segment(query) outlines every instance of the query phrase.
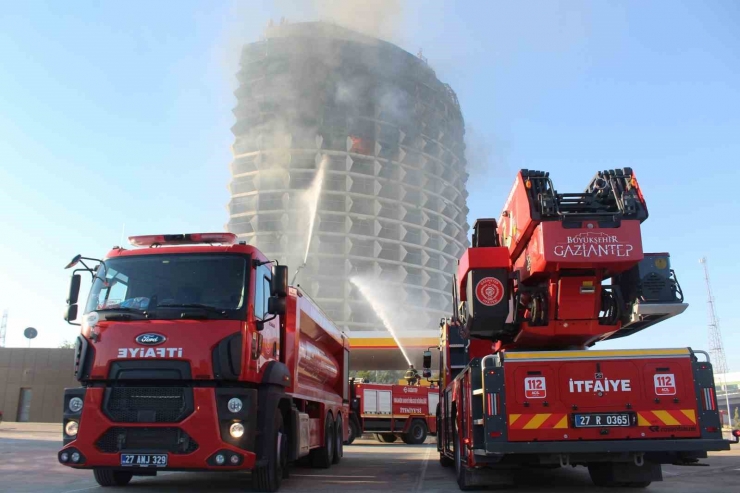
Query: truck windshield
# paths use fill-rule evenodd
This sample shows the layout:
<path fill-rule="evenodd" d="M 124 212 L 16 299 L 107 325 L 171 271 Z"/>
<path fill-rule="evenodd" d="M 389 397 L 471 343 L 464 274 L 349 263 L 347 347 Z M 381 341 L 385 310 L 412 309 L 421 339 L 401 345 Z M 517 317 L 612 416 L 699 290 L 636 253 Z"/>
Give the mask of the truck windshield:
<path fill-rule="evenodd" d="M 105 267 L 101 266 L 92 286 L 85 313 L 94 311 L 111 312 L 147 312 L 148 318 L 180 318 L 182 312 L 212 314 L 217 313 L 223 318 L 236 318 L 243 312 L 246 296 L 246 278 L 247 258 L 234 255 L 175 254 L 171 255 L 159 254 L 109 259 L 105 263 Z"/>

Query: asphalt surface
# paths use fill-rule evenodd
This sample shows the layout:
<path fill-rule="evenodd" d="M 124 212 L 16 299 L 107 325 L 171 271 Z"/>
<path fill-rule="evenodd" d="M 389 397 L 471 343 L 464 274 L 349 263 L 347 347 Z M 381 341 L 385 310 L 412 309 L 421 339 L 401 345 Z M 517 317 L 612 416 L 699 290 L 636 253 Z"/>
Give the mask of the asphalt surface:
<path fill-rule="evenodd" d="M 345 455 L 341 463 L 326 470 L 292 468 L 290 479 L 284 481 L 281 491 L 368 492 L 424 492 L 429 493 L 458 491 L 451 469 L 440 467 L 433 437 L 428 444 L 417 446 L 409 446 L 401 443 L 381 444 L 373 440 L 358 440 L 351 446 L 345 446 Z M 76 471 L 59 465 L 56 460 L 56 453 L 61 444 L 59 427 L 53 425 L 39 428 L 15 427 L 13 423 L 3 423 L 0 427 L 0 493 L 74 493 L 113 490 L 100 488 L 94 480 L 91 471 Z M 664 466 L 664 481 L 652 485 L 645 491 L 680 493 L 735 493 L 740 490 L 740 445 L 734 445 L 732 451 L 712 455 L 703 467 Z M 126 489 L 137 493 L 156 492 L 251 492 L 250 475 L 245 473 L 198 473 L 162 472 L 156 477 L 135 477 Z M 584 467 L 553 470 L 525 470 L 517 477 L 517 493 L 538 492 L 570 492 L 574 491 L 603 492 L 636 491 L 632 489 L 601 489 L 593 486 Z"/>

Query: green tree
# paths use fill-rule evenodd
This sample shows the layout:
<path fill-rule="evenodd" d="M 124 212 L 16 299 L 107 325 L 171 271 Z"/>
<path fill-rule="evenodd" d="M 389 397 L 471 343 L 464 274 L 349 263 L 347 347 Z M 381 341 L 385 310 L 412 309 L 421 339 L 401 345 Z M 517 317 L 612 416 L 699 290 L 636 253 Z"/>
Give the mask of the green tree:
<path fill-rule="evenodd" d="M 403 378 L 405 371 L 391 370 L 357 370 L 350 372 L 350 377 L 353 377 L 357 379 L 364 379 L 371 383 L 398 383 L 399 379 Z"/>
<path fill-rule="evenodd" d="M 75 346 L 74 342 L 72 342 L 65 340 L 58 348 L 73 349 Z"/>
<path fill-rule="evenodd" d="M 740 407 L 735 407 L 734 411 L 733 420 L 733 428 L 738 429 L 740 429 Z"/>

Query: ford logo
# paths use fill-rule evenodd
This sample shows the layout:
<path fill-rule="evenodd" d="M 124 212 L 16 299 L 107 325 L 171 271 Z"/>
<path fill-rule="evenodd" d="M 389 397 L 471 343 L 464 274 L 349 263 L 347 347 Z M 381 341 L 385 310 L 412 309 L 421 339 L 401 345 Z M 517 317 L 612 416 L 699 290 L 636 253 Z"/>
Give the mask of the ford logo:
<path fill-rule="evenodd" d="M 140 344 L 147 345 L 157 345 L 165 342 L 167 338 L 163 335 L 154 333 L 145 333 L 147 334 L 142 334 L 136 337 L 135 341 Z"/>

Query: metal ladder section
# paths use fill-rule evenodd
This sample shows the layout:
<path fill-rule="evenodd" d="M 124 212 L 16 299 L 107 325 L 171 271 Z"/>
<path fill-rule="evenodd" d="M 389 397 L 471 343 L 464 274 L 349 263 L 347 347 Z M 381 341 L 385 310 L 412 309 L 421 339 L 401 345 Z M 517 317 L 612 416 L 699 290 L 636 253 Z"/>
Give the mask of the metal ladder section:
<path fill-rule="evenodd" d="M 449 351 L 450 364 L 451 380 L 454 380 L 461 371 L 468 366 L 468 349 L 469 341 L 460 336 L 459 331 L 453 326 L 448 326 L 447 334 Z"/>
<path fill-rule="evenodd" d="M 498 355 L 488 355 L 470 362 L 470 376 L 472 399 L 471 403 L 473 431 L 473 448 L 485 448 L 487 436 L 487 424 L 489 420 L 500 421 L 501 410 L 498 409 L 500 402 L 491 391 L 499 391 L 499 385 L 493 380 L 500 380 L 491 375 L 487 375 L 485 371 L 502 365 Z M 490 409 L 486 410 L 487 404 Z"/>

